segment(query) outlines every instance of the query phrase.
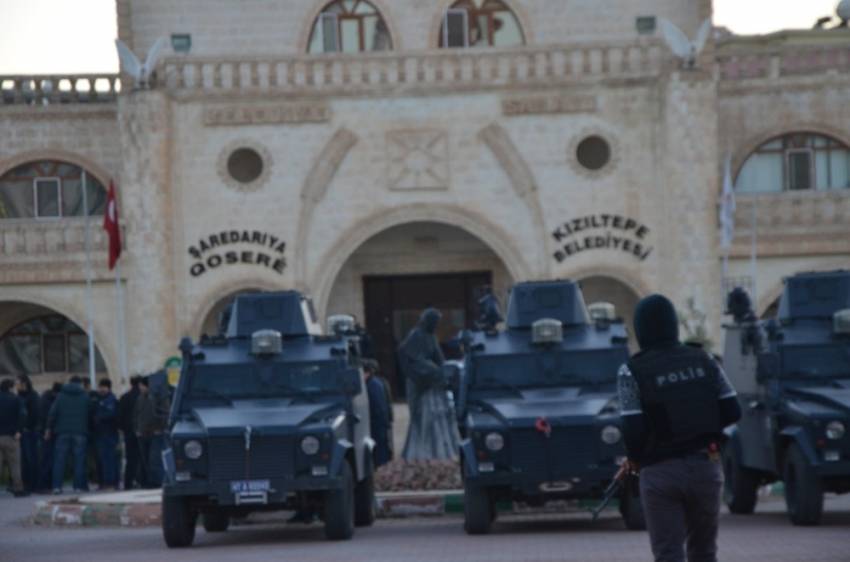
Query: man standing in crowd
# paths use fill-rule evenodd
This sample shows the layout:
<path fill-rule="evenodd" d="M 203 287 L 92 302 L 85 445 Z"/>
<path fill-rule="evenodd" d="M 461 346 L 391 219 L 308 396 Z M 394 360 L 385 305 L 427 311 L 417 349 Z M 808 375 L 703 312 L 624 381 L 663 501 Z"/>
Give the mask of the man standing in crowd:
<path fill-rule="evenodd" d="M 372 359 L 364 359 L 363 364 L 366 376 L 366 386 L 369 400 L 370 424 L 371 436 L 375 442 L 374 457 L 374 467 L 378 468 L 390 461 L 390 448 L 389 444 L 390 428 L 390 405 L 387 400 L 386 388 L 378 375 L 378 362 Z"/>
<path fill-rule="evenodd" d="M 161 486 L 163 473 L 161 457 L 161 453 L 164 447 L 164 433 L 166 428 L 170 401 L 168 395 L 168 388 L 163 387 L 153 391 L 150 387 L 150 377 L 143 377 L 139 385 L 139 395 L 136 402 L 134 420 L 140 451 L 140 462 L 143 467 L 146 488 L 156 488 Z"/>
<path fill-rule="evenodd" d="M 87 487 L 84 489 L 88 490 L 88 482 L 90 479 L 89 467 L 93 466 L 95 471 L 93 480 L 100 486 L 102 483 L 102 470 L 94 439 L 90 437 L 87 442 L 87 447 L 86 451 L 87 459 L 85 464 L 87 472 Z M 89 416 L 88 431 L 89 435 L 93 434 L 94 428 L 94 413 L 97 407 L 99 396 L 97 391 L 91 389 L 91 380 L 87 377 L 83 377 L 81 380 L 85 392 L 89 398 Z"/>
<path fill-rule="evenodd" d="M 718 525 L 723 474 L 719 456 L 719 445 L 724 428 L 740 419 L 741 411 L 735 393 L 717 362 L 701 348 L 680 344 L 678 330 L 679 321 L 672 303 L 662 295 L 652 295 L 641 300 L 635 309 L 634 329 L 641 350 L 622 366 L 618 374 L 618 390 L 625 444 L 628 457 L 627 468 L 633 472 L 640 470 L 640 493 L 655 561 L 663 562 L 684 562 L 687 542 L 687 559 L 693 562 L 716 562 Z"/>
<path fill-rule="evenodd" d="M 119 479 L 119 469 L 116 454 L 118 442 L 118 400 L 112 392 L 111 382 L 107 377 L 100 380 L 98 388 L 99 398 L 94 414 L 94 436 L 97 453 L 101 468 L 101 476 L 100 489 L 117 489 Z"/>
<path fill-rule="evenodd" d="M 134 488 L 134 482 L 138 482 L 142 487 L 141 474 L 139 463 L 139 446 L 134 425 L 134 412 L 135 404 L 139 394 L 139 382 L 141 377 L 137 375 L 130 378 L 130 389 L 122 395 L 118 403 L 118 426 L 123 435 L 125 458 L 124 489 L 128 490 Z"/>
<path fill-rule="evenodd" d="M 39 490 L 49 492 L 52 490 L 52 480 L 54 460 L 55 436 L 48 439 L 48 415 L 52 406 L 62 389 L 62 384 L 59 382 L 54 382 L 52 387 L 43 393 L 41 397 L 39 413 L 39 426 L 41 430 L 40 438 L 41 460 L 39 471 Z"/>
<path fill-rule="evenodd" d="M 26 421 L 20 439 L 21 465 L 21 474 L 25 490 L 30 493 L 38 489 L 39 466 L 38 461 L 39 421 L 39 396 L 34 390 L 28 375 L 21 374 L 16 378 L 18 396 L 23 402 L 27 412 Z"/>
<path fill-rule="evenodd" d="M 28 494 L 24 491 L 21 475 L 20 450 L 19 444 L 26 421 L 26 410 L 23 402 L 11 392 L 14 385 L 11 379 L 4 379 L 0 384 L 0 470 L 3 469 L 4 464 L 8 466 L 12 482 L 12 490 L 15 497 L 21 497 Z"/>
<path fill-rule="evenodd" d="M 69 450 L 73 451 L 74 459 L 74 475 L 73 486 L 75 491 L 83 491 L 87 489 L 86 474 L 86 455 L 90 400 L 83 387 L 80 377 L 74 375 L 60 392 L 49 412 L 47 425 L 48 429 L 47 438 L 56 437 L 54 452 L 53 481 L 53 494 L 61 494 L 66 463 Z"/>

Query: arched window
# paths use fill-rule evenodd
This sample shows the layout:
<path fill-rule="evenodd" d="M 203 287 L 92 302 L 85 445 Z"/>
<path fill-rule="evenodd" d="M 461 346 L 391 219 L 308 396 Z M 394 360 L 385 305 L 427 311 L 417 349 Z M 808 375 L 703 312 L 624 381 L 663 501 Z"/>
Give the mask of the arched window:
<path fill-rule="evenodd" d="M 830 190 L 850 188 L 850 148 L 834 138 L 814 133 L 801 132 L 787 134 L 773 139 L 763 144 L 748 157 L 738 175 L 735 185 L 737 191 L 745 193 L 757 193 L 804 190 Z"/>
<path fill-rule="evenodd" d="M 364 0 L 336 0 L 325 7 L 314 22 L 308 50 L 311 53 L 332 53 L 336 52 L 351 53 L 366 51 L 382 51 L 392 49 L 392 42 L 387 25 L 380 13 L 372 4 Z"/>
<path fill-rule="evenodd" d="M 60 314 L 50 314 L 25 321 L 9 331 L 0 340 L 0 374 L 11 374 L 22 373 L 30 375 L 45 373 L 88 373 L 88 336 L 75 324 Z M 97 372 L 106 372 L 105 366 L 98 350 L 95 350 L 95 367 Z"/>
<path fill-rule="evenodd" d="M 519 21 L 507 5 L 501 0 L 458 0 L 444 14 L 440 37 L 440 47 L 510 47 L 524 44 L 524 36 Z"/>
<path fill-rule="evenodd" d="M 22 164 L 4 174 L 0 179 L 0 219 L 9 218 L 34 218 L 49 219 L 84 215 L 82 187 L 85 183 L 90 215 L 103 215 L 107 192 L 98 180 L 78 166 L 64 162 L 49 160 L 44 160 Z"/>

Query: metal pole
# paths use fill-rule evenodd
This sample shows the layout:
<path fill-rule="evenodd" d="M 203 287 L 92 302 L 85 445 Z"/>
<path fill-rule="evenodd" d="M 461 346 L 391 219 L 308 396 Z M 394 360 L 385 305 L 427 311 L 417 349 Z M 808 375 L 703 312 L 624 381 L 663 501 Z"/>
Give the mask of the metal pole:
<path fill-rule="evenodd" d="M 123 290 L 120 273 L 121 267 L 120 257 L 116 262 L 115 267 L 116 293 L 118 321 L 119 355 L 122 383 L 126 383 L 129 381 L 128 374 L 126 347 L 125 316 Z"/>
<path fill-rule="evenodd" d="M 86 291 L 87 328 L 88 340 L 89 375 L 91 387 L 96 389 L 95 358 L 95 345 L 93 327 L 93 307 L 91 257 L 91 239 L 89 213 L 87 190 L 87 177 L 86 172 L 83 168 L 82 173 L 82 189 L 85 225 Z"/>

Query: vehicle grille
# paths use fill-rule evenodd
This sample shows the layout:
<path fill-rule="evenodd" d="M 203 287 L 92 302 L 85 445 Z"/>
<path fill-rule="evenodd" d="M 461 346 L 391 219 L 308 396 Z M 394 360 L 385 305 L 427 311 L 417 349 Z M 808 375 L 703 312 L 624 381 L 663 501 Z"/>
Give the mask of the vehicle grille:
<path fill-rule="evenodd" d="M 510 442 L 512 465 L 514 469 L 542 481 L 566 477 L 583 470 L 597 462 L 597 438 L 591 427 L 553 427 L 549 437 L 534 429 L 512 430 Z"/>
<path fill-rule="evenodd" d="M 277 478 L 294 474 L 294 453 L 292 440 L 279 437 L 268 437 L 254 436 L 251 440 L 251 450 L 246 452 L 244 438 L 240 437 L 214 438 L 209 441 L 210 475 L 211 480 L 240 480 Z"/>

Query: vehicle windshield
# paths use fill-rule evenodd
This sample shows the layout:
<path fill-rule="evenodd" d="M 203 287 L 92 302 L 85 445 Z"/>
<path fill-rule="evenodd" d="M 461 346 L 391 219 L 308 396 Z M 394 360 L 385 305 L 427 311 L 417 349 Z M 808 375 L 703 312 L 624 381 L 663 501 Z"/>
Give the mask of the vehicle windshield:
<path fill-rule="evenodd" d="M 619 367 L 628 360 L 628 353 L 624 350 L 602 350 L 572 351 L 554 354 L 544 353 L 531 353 L 519 355 L 478 357 L 475 361 L 475 371 L 472 387 L 479 390 L 494 389 L 516 389 L 555 386 L 573 386 L 607 384 L 615 382 Z"/>
<path fill-rule="evenodd" d="M 782 346 L 782 372 L 787 376 L 834 377 L 850 377 L 850 345 L 842 344 L 823 344 L 819 345 L 796 345 Z"/>
<path fill-rule="evenodd" d="M 260 366 L 250 364 L 236 365 L 196 365 L 189 370 L 189 383 L 184 397 L 191 399 L 201 399 L 224 400 L 302 396 L 319 393 L 333 393 L 341 391 L 341 370 L 338 364 L 332 362 L 276 363 Z"/>

